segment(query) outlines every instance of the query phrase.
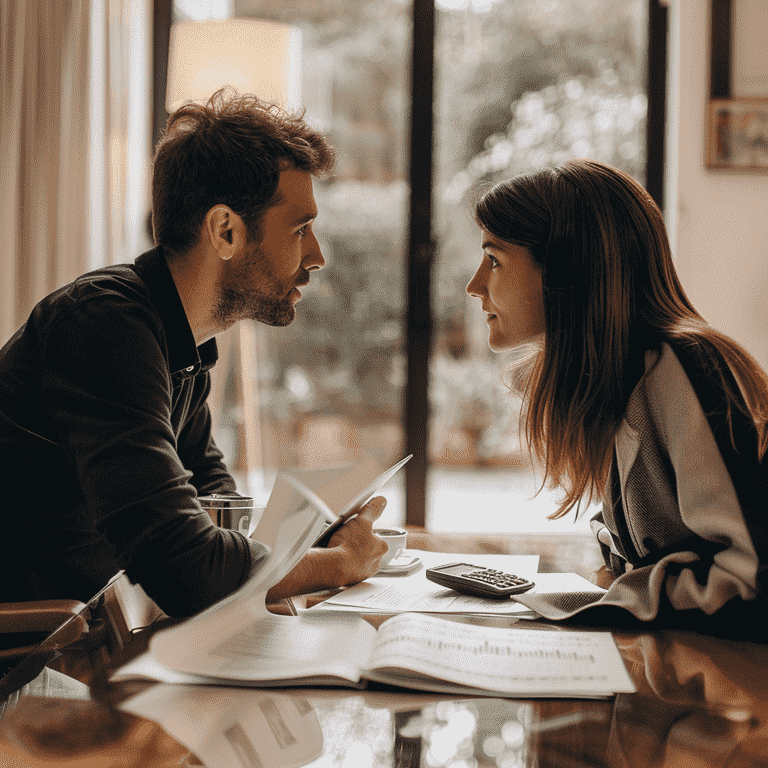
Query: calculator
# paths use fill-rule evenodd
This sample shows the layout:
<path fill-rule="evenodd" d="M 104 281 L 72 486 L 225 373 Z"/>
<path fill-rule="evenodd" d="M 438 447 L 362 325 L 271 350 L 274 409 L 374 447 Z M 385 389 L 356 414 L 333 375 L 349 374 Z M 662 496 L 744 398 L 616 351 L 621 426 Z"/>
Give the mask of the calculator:
<path fill-rule="evenodd" d="M 461 593 L 477 597 L 494 598 L 506 598 L 512 595 L 527 591 L 535 586 L 535 582 L 519 576 L 501 571 L 465 563 L 452 563 L 441 566 L 426 569 L 426 576 L 428 580 Z"/>

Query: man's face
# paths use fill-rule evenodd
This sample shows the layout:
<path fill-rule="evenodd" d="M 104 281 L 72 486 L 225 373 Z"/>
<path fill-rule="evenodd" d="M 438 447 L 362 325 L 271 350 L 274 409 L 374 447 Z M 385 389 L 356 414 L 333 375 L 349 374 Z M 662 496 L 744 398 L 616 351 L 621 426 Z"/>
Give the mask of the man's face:
<path fill-rule="evenodd" d="M 295 318 L 295 303 L 302 297 L 298 288 L 309 283 L 309 272 L 323 267 L 325 262 L 311 226 L 318 213 L 313 194 L 312 177 L 309 172 L 291 168 L 281 172 L 278 188 L 279 202 L 265 211 L 260 225 L 261 239 L 259 243 L 250 243 L 230 260 L 223 262 L 218 283 L 218 300 L 214 317 L 227 326 L 243 319 L 254 319 L 271 326 L 286 326 Z"/>

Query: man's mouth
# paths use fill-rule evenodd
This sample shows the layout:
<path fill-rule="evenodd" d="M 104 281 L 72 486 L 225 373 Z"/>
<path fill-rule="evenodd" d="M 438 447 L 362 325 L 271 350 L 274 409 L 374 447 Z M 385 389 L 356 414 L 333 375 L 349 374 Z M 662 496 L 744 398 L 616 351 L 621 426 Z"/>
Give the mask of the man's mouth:
<path fill-rule="evenodd" d="M 299 288 L 309 285 L 309 276 L 304 279 L 300 280 L 296 282 L 290 292 L 296 291 L 301 297 L 301 292 Z"/>
<path fill-rule="evenodd" d="M 289 296 L 295 292 L 298 296 L 297 300 L 301 298 L 302 295 L 300 289 L 298 288 L 303 287 L 309 284 L 309 278 L 307 277 L 304 279 L 300 280 L 295 283 L 293 288 L 289 292 Z"/>

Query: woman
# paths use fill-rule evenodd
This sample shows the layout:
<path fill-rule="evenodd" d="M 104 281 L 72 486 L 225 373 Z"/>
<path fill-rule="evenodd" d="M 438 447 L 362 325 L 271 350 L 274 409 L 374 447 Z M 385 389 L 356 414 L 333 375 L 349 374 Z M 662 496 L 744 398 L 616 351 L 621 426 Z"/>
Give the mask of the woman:
<path fill-rule="evenodd" d="M 595 606 L 564 595 L 560 601 L 522 595 L 524 602 L 548 618 L 559 619 L 586 612 L 624 609 L 643 622 L 663 616 L 692 620 L 754 610 L 756 598 L 763 600 L 768 549 L 766 450 L 768 446 L 768 377 L 752 357 L 731 339 L 710 327 L 691 305 L 676 275 L 661 213 L 645 190 L 624 172 L 591 160 L 573 160 L 559 166 L 499 183 L 481 197 L 474 212 L 482 233 L 483 260 L 466 291 L 480 300 L 487 315 L 490 347 L 496 352 L 530 344 L 532 352 L 513 367 L 513 386 L 524 399 L 527 446 L 544 467 L 544 480 L 564 489 L 564 500 L 552 517 L 560 517 L 586 501 L 602 500 L 602 511 L 592 522 L 613 582 Z"/>

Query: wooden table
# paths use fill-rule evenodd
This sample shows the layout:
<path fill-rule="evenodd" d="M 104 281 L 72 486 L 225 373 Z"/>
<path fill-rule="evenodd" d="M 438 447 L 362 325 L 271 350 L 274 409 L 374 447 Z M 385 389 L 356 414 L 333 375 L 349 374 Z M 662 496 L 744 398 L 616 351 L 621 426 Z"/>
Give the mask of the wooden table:
<path fill-rule="evenodd" d="M 726 641 L 682 631 L 665 630 L 652 633 L 623 631 L 614 634 L 638 691 L 605 701 L 464 699 L 381 690 L 288 690 L 276 691 L 189 687 L 180 689 L 136 683 L 116 687 L 94 682 L 92 703 L 29 697 L 0 719 L 0 767 L 57 766 L 139 767 L 200 765 L 193 752 L 210 749 L 200 742 L 207 727 L 236 746 L 240 757 L 232 766 L 366 765 L 399 768 L 407 766 L 595 767 L 660 768 L 755 768 L 768 765 L 768 646 L 738 641 Z M 409 546 L 440 551 L 542 553 L 541 570 L 572 570 L 585 576 L 600 563 L 596 545 L 581 534 L 518 538 L 488 536 L 434 535 L 412 530 Z M 141 692 L 146 700 L 133 715 L 119 709 Z M 264 758 L 276 738 L 284 747 Z M 149 706 L 160 708 L 151 717 Z"/>

